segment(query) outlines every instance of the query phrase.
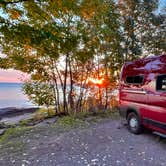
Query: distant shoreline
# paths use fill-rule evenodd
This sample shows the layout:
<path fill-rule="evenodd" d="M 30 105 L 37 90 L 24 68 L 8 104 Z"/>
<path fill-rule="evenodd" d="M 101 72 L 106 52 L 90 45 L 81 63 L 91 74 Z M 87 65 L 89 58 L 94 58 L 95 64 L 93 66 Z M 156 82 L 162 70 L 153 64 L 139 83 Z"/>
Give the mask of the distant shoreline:
<path fill-rule="evenodd" d="M 23 108 L 11 107 L 8 107 L 4 108 L 0 108 L 0 119 L 6 117 L 11 117 L 21 115 L 27 113 L 32 113 L 39 109 L 38 107 Z"/>
<path fill-rule="evenodd" d="M 0 82 L 0 84 L 23 84 L 23 82 Z"/>

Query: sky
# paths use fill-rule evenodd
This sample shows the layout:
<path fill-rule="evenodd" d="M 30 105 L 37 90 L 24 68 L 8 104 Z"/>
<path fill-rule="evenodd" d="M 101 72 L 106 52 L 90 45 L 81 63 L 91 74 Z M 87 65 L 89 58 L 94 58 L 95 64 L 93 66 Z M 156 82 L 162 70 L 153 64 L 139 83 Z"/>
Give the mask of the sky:
<path fill-rule="evenodd" d="M 24 74 L 18 71 L 10 69 L 11 70 L 0 70 L 0 82 L 16 83 L 19 83 L 23 81 L 21 80 L 25 80 L 27 78 L 26 74 Z"/>
<path fill-rule="evenodd" d="M 159 11 L 164 9 L 165 7 L 166 9 L 166 0 L 159 0 Z"/>
<path fill-rule="evenodd" d="M 28 76 L 26 76 L 22 73 L 21 72 L 10 69 L 11 70 L 1 70 L 0 68 L 0 82 L 9 82 L 13 83 L 18 82 L 22 82 L 21 80 L 27 79 L 25 78 Z M 166 8 L 166 0 L 160 0 L 160 4 L 158 13 L 159 11 L 160 13 L 160 9 L 162 9 Z"/>

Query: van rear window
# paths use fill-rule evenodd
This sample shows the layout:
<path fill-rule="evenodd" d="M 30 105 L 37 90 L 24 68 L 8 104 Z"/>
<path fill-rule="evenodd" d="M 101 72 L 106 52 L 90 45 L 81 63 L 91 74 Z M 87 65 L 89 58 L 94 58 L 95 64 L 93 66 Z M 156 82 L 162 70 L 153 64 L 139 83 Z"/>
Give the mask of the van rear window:
<path fill-rule="evenodd" d="M 142 84 L 143 82 L 143 76 L 142 75 L 138 75 L 136 76 L 127 76 L 126 79 L 126 83 L 131 84 Z"/>
<path fill-rule="evenodd" d="M 157 84 L 156 89 L 159 91 L 166 91 L 166 74 L 164 75 L 159 75 L 157 78 Z"/>

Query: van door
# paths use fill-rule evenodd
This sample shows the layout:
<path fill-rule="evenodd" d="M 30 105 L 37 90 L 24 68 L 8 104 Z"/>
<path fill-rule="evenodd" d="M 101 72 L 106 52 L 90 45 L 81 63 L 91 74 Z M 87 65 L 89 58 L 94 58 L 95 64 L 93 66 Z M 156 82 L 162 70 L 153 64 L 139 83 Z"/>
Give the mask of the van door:
<path fill-rule="evenodd" d="M 146 123 L 148 123 L 151 127 L 151 125 L 155 127 L 159 128 L 165 131 L 166 131 L 166 74 L 161 74 L 163 75 L 157 75 L 156 79 L 155 80 L 156 84 L 155 85 L 155 90 L 150 92 L 148 95 L 148 116 L 146 120 L 145 118 Z"/>

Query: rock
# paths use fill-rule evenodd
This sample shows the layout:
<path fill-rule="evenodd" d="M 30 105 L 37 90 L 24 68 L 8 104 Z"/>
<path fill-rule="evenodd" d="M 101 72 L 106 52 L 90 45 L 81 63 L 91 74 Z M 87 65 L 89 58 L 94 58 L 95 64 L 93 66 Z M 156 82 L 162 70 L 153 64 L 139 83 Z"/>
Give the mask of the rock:
<path fill-rule="evenodd" d="M 1 122 L 0 123 L 0 129 L 2 129 L 6 128 L 6 127 L 5 123 Z"/>
<path fill-rule="evenodd" d="M 2 136 L 6 131 L 6 129 L 0 129 L 0 136 Z"/>
<path fill-rule="evenodd" d="M 120 124 L 116 126 L 117 129 L 121 129 L 122 127 L 122 125 Z"/>
<path fill-rule="evenodd" d="M 135 149 L 131 146 L 128 148 L 131 150 Z"/>
<path fill-rule="evenodd" d="M 0 130 L 3 129 L 5 129 L 13 127 L 14 126 L 3 122 L 0 122 Z"/>

